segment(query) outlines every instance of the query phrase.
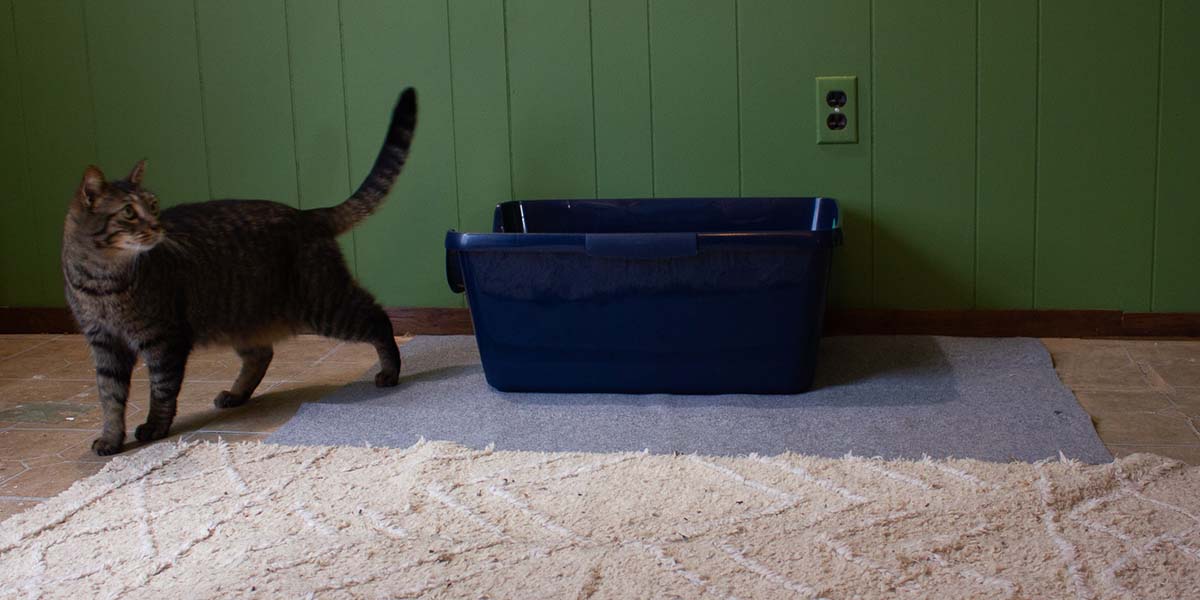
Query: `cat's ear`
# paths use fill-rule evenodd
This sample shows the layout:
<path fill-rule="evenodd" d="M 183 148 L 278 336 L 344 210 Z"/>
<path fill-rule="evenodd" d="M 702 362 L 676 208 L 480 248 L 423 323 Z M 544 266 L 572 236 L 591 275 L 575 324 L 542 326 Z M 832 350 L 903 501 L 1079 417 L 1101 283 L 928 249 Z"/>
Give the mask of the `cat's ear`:
<path fill-rule="evenodd" d="M 142 159 L 134 166 L 127 179 L 131 183 L 135 185 L 140 185 L 143 178 L 146 164 L 146 160 Z"/>
<path fill-rule="evenodd" d="M 105 181 L 104 174 L 96 166 L 90 165 L 85 170 L 79 186 L 75 194 L 75 200 L 84 207 L 90 209 L 101 192 Z"/>

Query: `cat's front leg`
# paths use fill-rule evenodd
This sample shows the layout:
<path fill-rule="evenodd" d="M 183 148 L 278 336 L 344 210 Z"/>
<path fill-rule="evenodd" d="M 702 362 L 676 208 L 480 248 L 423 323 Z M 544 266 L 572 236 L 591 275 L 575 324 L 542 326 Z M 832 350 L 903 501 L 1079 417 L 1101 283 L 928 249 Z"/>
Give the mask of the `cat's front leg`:
<path fill-rule="evenodd" d="M 93 326 L 85 329 L 85 336 L 90 345 L 96 371 L 97 384 L 103 415 L 102 434 L 92 443 L 92 449 L 100 456 L 112 455 L 121 451 L 125 436 L 125 411 L 132 371 L 136 363 L 136 355 L 125 341 L 101 328 Z"/>
<path fill-rule="evenodd" d="M 138 441 L 145 442 L 161 439 L 167 436 L 176 413 L 177 405 L 177 397 L 180 391 L 191 344 L 177 342 L 164 343 L 143 350 L 150 377 L 150 404 L 146 422 L 135 429 L 135 437 Z"/>

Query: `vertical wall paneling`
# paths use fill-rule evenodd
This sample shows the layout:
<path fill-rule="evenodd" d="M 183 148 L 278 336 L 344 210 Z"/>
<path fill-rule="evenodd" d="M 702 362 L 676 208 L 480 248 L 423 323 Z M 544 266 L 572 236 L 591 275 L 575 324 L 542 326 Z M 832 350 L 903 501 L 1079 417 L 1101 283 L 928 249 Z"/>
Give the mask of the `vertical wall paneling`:
<path fill-rule="evenodd" d="M 355 239 L 359 279 L 386 305 L 435 306 L 462 306 L 459 298 L 450 292 L 445 282 L 443 242 L 446 230 L 457 227 L 457 202 L 447 9 L 445 0 L 342 2 L 341 15 L 350 144 L 350 173 L 355 186 L 366 176 L 381 146 L 395 101 L 403 86 L 414 86 L 418 92 L 419 113 L 417 130 L 409 162 L 382 208 L 357 228 Z"/>
<path fill-rule="evenodd" d="M 1155 153 L 1158 94 L 1159 3 L 1116 0 L 1063 0 L 1041 3 L 1040 28 L 1038 211 L 1035 298 L 1037 308 L 1079 308 L 1145 310 L 1150 308 Z"/>
<path fill-rule="evenodd" d="M 746 196 L 826 196 L 838 199 L 847 244 L 836 251 L 831 301 L 837 306 L 865 308 L 871 306 L 871 281 L 870 76 L 869 0 L 850 0 L 834 3 L 799 3 L 788 0 L 740 0 L 739 6 L 740 114 L 742 194 Z M 858 77 L 859 144 L 819 145 L 815 143 L 815 77 L 852 74 Z"/>
<path fill-rule="evenodd" d="M 204 0 L 197 3 L 200 61 L 203 85 L 206 136 L 212 192 L 215 197 L 268 199 L 298 206 L 297 183 L 286 17 L 283 0 L 248 2 L 240 0 Z"/>
<path fill-rule="evenodd" d="M 652 126 L 650 96 L 648 9 L 648 0 L 593 0 L 591 6 L 592 70 L 594 89 L 596 168 L 597 196 L 609 198 L 653 196 Z"/>
<path fill-rule="evenodd" d="M 306 209 L 333 205 L 341 202 L 352 192 L 349 171 L 339 15 L 337 4 L 326 0 L 287 0 L 285 5 L 287 50 L 291 76 L 291 106 L 293 113 L 294 152 L 299 206 Z M 354 230 L 339 239 L 348 263 L 354 268 Z"/>
<path fill-rule="evenodd" d="M 64 304 L 60 266 L 62 226 L 69 200 L 86 166 L 97 161 L 93 105 L 87 68 L 87 37 L 82 3 L 78 1 L 16 0 L 14 13 L 18 48 L 19 81 L 26 135 L 26 157 L 29 167 L 29 198 L 34 213 L 24 234 L 31 243 L 22 254 L 40 273 L 36 305 L 59 306 Z"/>
<path fill-rule="evenodd" d="M 1200 155 L 1200 79 L 1195 74 L 1200 57 L 1200 4 L 1189 0 L 1164 0 L 1161 90 L 1161 110 L 1159 124 L 1157 202 L 1152 309 L 1158 311 L 1200 311 L 1200 171 L 1197 167 Z"/>
<path fill-rule="evenodd" d="M 592 100 L 589 11 L 589 0 L 514 0 L 506 3 L 506 10 L 514 192 L 519 199 L 594 197 L 596 188 L 594 126 Z"/>
<path fill-rule="evenodd" d="M 421 114 L 410 162 L 381 210 L 339 241 L 360 279 L 385 305 L 462 306 L 445 285 L 443 240 L 446 229 L 487 230 L 495 203 L 512 198 L 821 195 L 840 200 L 846 244 L 835 252 L 831 306 L 918 309 L 1098 309 L 1200 311 L 1200 175 L 1194 165 L 1200 153 L 1200 77 L 1200 7 L 1188 0 L 970 0 L 797 2 L 784 0 L 203 0 L 0 0 L 0 134 L 0 306 L 62 306 L 59 245 L 66 206 L 86 164 L 99 164 L 111 178 L 123 177 L 138 158 L 149 159 L 148 184 L 169 205 L 218 197 L 267 198 L 307 209 L 339 203 L 362 181 L 376 157 L 396 94 L 407 84 L 418 88 Z M 815 144 L 814 78 L 829 75 L 858 75 L 858 144 Z"/>
<path fill-rule="evenodd" d="M 21 102 L 21 90 L 12 0 L 2 0 L 0 4 L 0 80 L 10 83 L 0 87 L 0 180 L 5 182 L 5 192 L 0 194 L 0 235 L 0 306 L 14 306 L 37 305 L 41 299 L 40 282 L 43 275 L 37 262 L 28 256 L 40 246 L 49 244 L 48 240 L 38 238 L 31 224 L 36 221 L 33 199 L 30 193 L 28 175 L 29 166 L 25 154 L 26 143 L 25 124 Z"/>
<path fill-rule="evenodd" d="M 874 153 L 873 172 L 874 216 L 874 302 L 883 308 L 970 308 L 974 302 L 975 207 L 976 17 L 975 3 L 953 0 L 874 3 Z"/>
<path fill-rule="evenodd" d="M 497 203 L 511 199 L 512 187 L 509 154 L 508 103 L 505 57 L 504 18 L 503 4 L 499 2 L 480 3 L 470 0 L 449 0 L 450 58 L 452 72 L 456 168 L 459 204 L 459 229 L 467 231 L 487 231 L 491 229 L 493 209 Z"/>
<path fill-rule="evenodd" d="M 123 178 L 138 160 L 147 159 L 146 186 L 156 192 L 164 206 L 207 200 L 209 196 L 199 68 L 196 41 L 195 8 L 191 0 L 172 0 L 150 3 L 133 0 L 88 2 L 86 12 L 90 65 L 96 115 L 99 163 L 109 178 Z"/>
<path fill-rule="evenodd" d="M 739 196 L 739 178 L 736 15 L 734 0 L 653 0 L 650 4 L 650 56 L 653 117 L 655 195 L 660 196 Z"/>
<path fill-rule="evenodd" d="M 977 186 L 976 295 L 978 308 L 997 309 L 1033 308 L 1034 227 L 1035 219 L 1035 154 L 1037 95 L 1037 0 L 979 0 Z"/>

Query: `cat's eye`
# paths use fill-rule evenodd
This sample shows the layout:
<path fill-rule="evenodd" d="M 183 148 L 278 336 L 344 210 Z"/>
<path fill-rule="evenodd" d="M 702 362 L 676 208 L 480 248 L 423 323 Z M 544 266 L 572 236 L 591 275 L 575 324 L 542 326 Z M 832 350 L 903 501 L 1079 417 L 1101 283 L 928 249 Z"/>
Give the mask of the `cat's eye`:
<path fill-rule="evenodd" d="M 125 205 L 122 211 L 121 215 L 127 219 L 134 219 L 136 216 L 136 212 L 132 205 Z"/>

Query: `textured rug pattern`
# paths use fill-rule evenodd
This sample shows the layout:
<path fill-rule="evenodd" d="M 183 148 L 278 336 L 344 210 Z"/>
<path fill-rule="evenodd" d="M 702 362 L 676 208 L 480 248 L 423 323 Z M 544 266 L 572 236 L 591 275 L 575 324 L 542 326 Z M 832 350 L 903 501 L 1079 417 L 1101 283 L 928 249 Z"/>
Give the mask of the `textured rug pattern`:
<path fill-rule="evenodd" d="M 890 458 L 952 457 L 999 461 L 1056 458 L 1061 454 L 1094 464 L 1112 461 L 1083 409 L 1056 376 L 1049 354 L 1039 340 L 1023 338 L 990 339 L 917 336 L 823 338 L 815 388 L 804 395 L 725 395 L 720 396 L 502 393 L 487 385 L 474 339 L 469 336 L 419 337 L 402 347 L 404 366 L 399 387 L 380 390 L 371 382 L 374 373 L 306 406 L 268 440 L 285 444 L 408 446 L 421 438 L 453 441 L 478 449 L 492 444 L 504 450 L 611 452 L 643 450 L 718 455 L 797 453 L 837 458 L 847 453 Z"/>
<path fill-rule="evenodd" d="M 1151 455 L 1136 455 L 1100 467 L 1060 461 L 1038 464 L 817 458 L 796 456 L 715 458 L 691 455 L 536 453 L 473 450 L 439 441 L 396 450 L 239 444 L 156 445 L 116 461 L 59 496 L 0 525 L 0 597 L 220 597 L 626 598 L 631 597 L 741 598 L 1200 598 L 1200 469 Z"/>

